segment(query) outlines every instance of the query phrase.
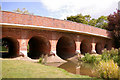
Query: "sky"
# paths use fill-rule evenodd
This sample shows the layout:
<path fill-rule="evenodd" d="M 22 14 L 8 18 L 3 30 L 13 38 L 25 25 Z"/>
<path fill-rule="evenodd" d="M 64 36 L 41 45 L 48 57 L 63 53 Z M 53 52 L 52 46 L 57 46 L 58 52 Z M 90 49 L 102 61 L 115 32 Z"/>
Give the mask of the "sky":
<path fill-rule="evenodd" d="M 17 9 L 18 8 L 23 9 L 21 8 L 26 8 L 30 13 L 34 13 L 34 15 L 38 15 L 41 16 L 54 18 L 58 19 L 62 19 L 62 20 L 69 16 L 74 15 L 80 14 L 80 13 L 84 15 L 91 15 L 92 18 L 97 18 L 104 15 L 105 16 L 107 16 L 111 14 L 116 11 L 117 8 L 118 10 L 118 3 L 120 0 L 2 0 L 0 4 L 1 6 L 2 4 L 2 10 L 8 11 L 12 11 Z"/>

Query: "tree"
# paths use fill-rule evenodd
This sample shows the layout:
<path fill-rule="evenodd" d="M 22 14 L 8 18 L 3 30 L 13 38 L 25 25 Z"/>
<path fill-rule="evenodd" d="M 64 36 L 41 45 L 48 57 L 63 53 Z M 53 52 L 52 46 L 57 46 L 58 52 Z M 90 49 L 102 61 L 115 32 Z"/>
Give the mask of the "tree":
<path fill-rule="evenodd" d="M 21 11 L 18 7 L 17 9 L 12 11 L 23 14 L 32 14 L 34 13 L 30 13 L 27 9 L 26 11 L 26 8 L 23 8 Z"/>
<path fill-rule="evenodd" d="M 106 27 L 108 23 L 107 16 L 101 16 L 97 19 L 91 18 L 91 16 L 89 15 L 85 15 L 83 16 L 82 14 L 78 14 L 78 15 L 67 17 L 67 20 L 73 21 L 74 22 L 81 23 L 93 26 L 105 29 L 105 27 Z"/>
<path fill-rule="evenodd" d="M 115 11 L 113 15 L 111 13 L 108 17 L 108 27 L 106 29 L 111 31 L 113 33 L 114 43 L 115 44 L 115 48 L 120 48 L 120 11 L 118 9 L 116 13 Z"/>
<path fill-rule="evenodd" d="M 1 10 L 1 4 L 0 6 L 0 12 Z"/>
<path fill-rule="evenodd" d="M 96 27 L 106 29 L 104 28 L 108 25 L 108 21 L 107 16 L 101 16 L 97 19 L 96 26 Z"/>
<path fill-rule="evenodd" d="M 98 19 L 94 19 L 94 18 L 90 20 L 88 24 L 88 25 L 95 26 L 96 26 L 97 20 Z"/>
<path fill-rule="evenodd" d="M 68 20 L 79 23 L 88 24 L 88 20 L 89 21 L 91 17 L 92 16 L 88 15 L 83 16 L 82 14 L 77 14 L 79 15 L 67 17 L 67 21 Z"/>

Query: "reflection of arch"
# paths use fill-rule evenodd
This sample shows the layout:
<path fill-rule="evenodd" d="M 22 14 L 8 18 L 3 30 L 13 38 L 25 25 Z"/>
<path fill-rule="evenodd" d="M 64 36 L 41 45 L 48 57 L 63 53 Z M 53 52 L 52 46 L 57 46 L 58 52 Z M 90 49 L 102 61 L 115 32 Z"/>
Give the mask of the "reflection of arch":
<path fill-rule="evenodd" d="M 57 54 L 57 55 L 63 59 L 66 59 L 71 57 L 75 55 L 76 47 L 75 42 L 72 38 L 68 37 L 62 37 L 58 40 L 56 48 Z"/>
<path fill-rule="evenodd" d="M 76 68 L 77 64 L 71 61 L 68 61 L 64 63 L 58 66 L 58 67 L 66 70 L 67 71 L 75 74 L 76 72 Z"/>
<path fill-rule="evenodd" d="M 96 43 L 95 49 L 96 51 L 96 53 L 101 54 L 102 54 L 102 49 L 103 51 L 104 47 L 102 43 Z"/>
<path fill-rule="evenodd" d="M 81 53 L 83 54 L 87 53 L 91 53 L 92 49 L 92 43 L 91 45 L 90 41 L 86 40 L 84 40 L 81 42 L 80 49 Z"/>
<path fill-rule="evenodd" d="M 10 37 L 5 37 L 3 38 L 2 39 L 2 46 L 6 46 L 8 48 L 8 52 L 4 53 L 2 53 L 2 57 L 5 58 L 10 58 L 17 57 L 19 53 L 19 41 L 18 43 L 17 39 Z"/>
<path fill-rule="evenodd" d="M 51 47 L 50 43 L 46 38 L 38 36 L 34 36 L 36 37 L 32 37 L 29 41 L 28 43 L 29 45 L 28 57 L 32 58 L 33 59 L 39 59 L 37 58 L 41 57 L 42 54 L 46 55 L 44 54 L 50 54 L 50 51 Z"/>

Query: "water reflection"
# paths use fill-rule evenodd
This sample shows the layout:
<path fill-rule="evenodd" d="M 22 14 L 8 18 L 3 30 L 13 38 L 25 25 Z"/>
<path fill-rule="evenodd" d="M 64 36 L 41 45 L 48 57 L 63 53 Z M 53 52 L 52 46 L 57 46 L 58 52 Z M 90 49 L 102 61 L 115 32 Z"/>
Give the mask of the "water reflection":
<path fill-rule="evenodd" d="M 87 75 L 93 77 L 97 77 L 94 71 L 95 66 L 93 65 L 95 64 L 92 64 L 84 63 L 80 61 L 79 62 L 67 61 L 69 62 L 61 63 L 49 63 L 45 65 L 55 66 L 59 68 L 65 69 L 67 71 L 74 74 Z"/>

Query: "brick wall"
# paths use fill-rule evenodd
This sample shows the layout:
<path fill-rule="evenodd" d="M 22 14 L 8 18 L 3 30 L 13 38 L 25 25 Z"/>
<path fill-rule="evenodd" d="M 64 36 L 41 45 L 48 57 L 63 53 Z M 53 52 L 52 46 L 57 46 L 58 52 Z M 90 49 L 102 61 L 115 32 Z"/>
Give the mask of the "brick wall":
<path fill-rule="evenodd" d="M 80 43 L 84 40 L 89 40 L 90 43 L 100 43 L 106 45 L 104 44 L 109 44 L 107 43 L 111 41 L 111 40 L 99 37 L 92 36 L 79 34 L 71 33 L 60 32 L 52 31 L 40 30 L 36 29 L 32 30 L 34 29 L 29 29 L 15 28 L 7 28 L 3 27 L 2 30 L 2 37 L 0 38 L 5 37 L 11 37 L 17 39 L 20 43 L 21 48 L 22 46 L 23 45 L 26 44 L 26 46 L 28 45 L 28 41 L 33 37 L 36 36 L 40 36 L 46 38 L 51 44 L 51 50 L 55 51 L 56 50 L 56 46 L 59 39 L 63 36 L 71 37 L 75 42 L 76 44 L 76 49 L 79 50 L 80 50 Z M 21 43 L 22 40 L 26 41 L 24 44 Z"/>
<path fill-rule="evenodd" d="M 7 23 L 16 24 L 31 25 L 40 26 L 51 27 L 58 28 L 67 29 L 80 31 L 87 32 L 95 34 L 97 34 L 105 36 L 111 37 L 110 33 L 109 31 L 98 28 L 91 26 L 78 23 L 64 20 L 60 20 L 52 18 L 37 16 L 33 15 L 21 14 L 11 12 L 3 11 L 2 12 L 2 21 L 0 21 L 0 23 Z M 1 19 L 1 14 L 0 17 Z"/>
<path fill-rule="evenodd" d="M 26 56 L 27 54 L 27 46 L 30 39 L 35 36 L 40 36 L 46 38 L 50 43 L 51 47 L 51 51 L 56 51 L 56 46 L 59 39 L 64 36 L 69 37 L 75 41 L 76 49 L 76 50 L 80 51 L 80 49 L 82 41 L 87 40 L 92 46 L 92 49 L 95 49 L 95 46 L 96 44 L 101 43 L 102 46 L 103 44 L 103 47 L 101 47 L 101 51 L 107 43 L 108 46 L 110 50 L 111 46 L 112 48 L 112 44 L 111 39 L 109 39 L 101 37 L 88 35 L 72 33 L 68 32 L 53 31 L 49 30 L 34 29 L 22 28 L 18 28 L 17 26 L 13 28 L 14 27 L 9 27 L 5 25 L 3 25 L 2 28 L 2 36 L 0 36 L 0 39 L 6 37 L 10 37 L 16 39 L 19 43 L 19 48 L 20 52 L 23 52 Z M 38 16 L 32 15 L 21 14 L 15 13 L 10 12 L 2 11 L 2 15 L 0 15 L 0 19 L 1 19 L 2 16 L 2 20 L 0 20 L 0 22 L 1 23 L 19 24 L 26 25 L 30 25 L 41 26 L 50 27 L 59 28 L 75 30 L 80 31 L 87 32 L 95 34 L 98 34 L 103 36 L 110 37 L 110 32 L 109 32 L 105 30 L 90 26 L 82 24 L 69 21 L 61 20 L 50 18 Z M 92 45 L 93 43 L 94 45 Z"/>

